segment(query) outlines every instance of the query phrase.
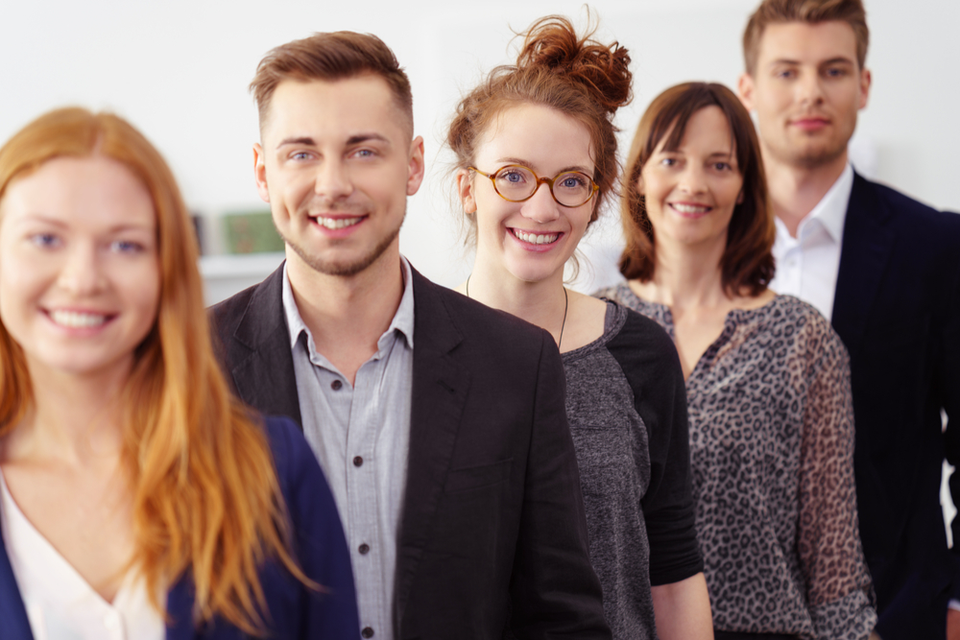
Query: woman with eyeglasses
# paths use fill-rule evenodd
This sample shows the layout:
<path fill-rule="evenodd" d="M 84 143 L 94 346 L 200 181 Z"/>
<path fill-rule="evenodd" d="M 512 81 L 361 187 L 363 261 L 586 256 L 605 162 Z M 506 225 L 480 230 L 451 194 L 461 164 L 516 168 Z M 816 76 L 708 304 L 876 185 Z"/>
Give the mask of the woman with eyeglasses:
<path fill-rule="evenodd" d="M 497 68 L 461 102 L 448 132 L 448 143 L 457 156 L 456 182 L 460 201 L 476 235 L 476 256 L 472 273 L 459 289 L 463 294 L 538 325 L 552 335 L 561 353 L 567 380 L 566 407 L 579 462 L 592 562 L 602 585 L 605 615 L 615 638 L 624 640 L 712 638 L 709 604 L 694 527 L 683 379 L 675 349 L 666 334 L 654 323 L 612 302 L 604 302 L 566 289 L 563 268 L 610 193 L 617 174 L 615 129 L 610 121 L 617 109 L 631 98 L 628 51 L 579 36 L 566 18 L 547 16 L 529 29 L 516 65 Z"/>

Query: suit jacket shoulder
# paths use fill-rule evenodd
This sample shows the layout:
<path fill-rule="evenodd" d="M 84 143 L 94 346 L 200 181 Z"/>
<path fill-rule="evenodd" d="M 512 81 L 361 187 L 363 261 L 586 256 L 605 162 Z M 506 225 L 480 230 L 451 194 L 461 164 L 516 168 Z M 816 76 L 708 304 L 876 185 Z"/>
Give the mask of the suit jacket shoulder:
<path fill-rule="evenodd" d="M 236 393 L 243 401 L 263 414 L 288 416 L 300 425 L 301 419 L 290 341 L 282 301 L 283 264 L 261 283 L 247 289 L 212 307 L 210 313 L 216 348 L 224 370 Z"/>
<path fill-rule="evenodd" d="M 960 345 L 956 336 L 960 333 L 960 215 L 939 212 L 895 190 L 855 175 L 844 231 L 832 323 L 850 353 L 856 434 L 855 467 L 861 538 L 875 586 L 880 621 L 876 630 L 885 638 L 943 637 L 945 594 L 951 581 L 957 582 L 957 570 L 948 554 L 939 497 L 941 466 L 945 451 L 940 412 L 945 407 L 950 418 L 947 441 L 958 428 L 953 424 L 960 415 Z"/>

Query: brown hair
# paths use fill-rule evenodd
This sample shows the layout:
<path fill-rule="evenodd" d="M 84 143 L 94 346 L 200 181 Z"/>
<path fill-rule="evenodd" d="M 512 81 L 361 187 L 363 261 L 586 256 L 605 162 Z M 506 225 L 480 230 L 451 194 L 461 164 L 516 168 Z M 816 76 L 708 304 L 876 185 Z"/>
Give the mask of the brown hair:
<path fill-rule="evenodd" d="M 527 31 L 516 65 L 504 65 L 493 69 L 485 80 L 461 101 L 448 131 L 447 142 L 457 156 L 456 169 L 465 169 L 473 164 L 479 140 L 489 125 L 506 109 L 521 103 L 530 103 L 550 107 L 584 124 L 590 134 L 595 160 L 594 180 L 599 187 L 597 200 L 590 221 L 595 221 L 602 204 L 614 190 L 618 169 L 616 127 L 611 123 L 616 110 L 630 101 L 632 75 L 628 68 L 630 61 L 628 51 L 617 43 L 604 45 L 592 39 L 593 31 L 579 37 L 569 19 L 561 16 L 547 16 L 536 21 Z"/>
<path fill-rule="evenodd" d="M 708 106 L 717 106 L 723 111 L 729 124 L 739 171 L 743 179 L 742 202 L 736 205 L 728 229 L 726 247 L 720 261 L 723 288 L 730 294 L 748 293 L 755 296 L 763 292 L 773 277 L 775 266 L 771 251 L 775 237 L 775 229 L 758 139 L 750 116 L 735 94 L 722 84 L 714 83 L 692 82 L 671 87 L 655 98 L 641 118 L 630 149 L 623 178 L 623 197 L 621 201 L 621 217 L 627 243 L 620 261 L 620 272 L 628 279 L 638 279 L 645 283 L 653 277 L 656 265 L 654 232 L 646 211 L 645 199 L 638 189 L 638 180 L 644 166 L 661 143 L 665 150 L 675 151 L 682 142 L 691 115 Z"/>
<path fill-rule="evenodd" d="M 855 34 L 857 63 L 860 70 L 864 68 L 869 41 L 869 31 L 866 21 L 865 10 L 861 0 L 764 0 L 750 17 L 743 35 L 743 49 L 746 72 L 751 75 L 755 73 L 761 37 L 768 25 L 796 22 L 814 24 L 831 21 L 840 21 L 848 23 Z"/>
<path fill-rule="evenodd" d="M 260 62 L 249 88 L 258 104 L 259 120 L 261 131 L 267 120 L 272 95 L 279 84 L 285 80 L 307 81 L 312 80 L 334 81 L 369 74 L 381 77 L 388 85 L 398 106 L 402 112 L 412 138 L 413 124 L 412 94 L 409 80 L 390 48 L 375 35 L 343 31 L 324 33 L 317 33 L 310 37 L 289 42 L 272 49 Z"/>
<path fill-rule="evenodd" d="M 259 633 L 265 601 L 257 571 L 264 557 L 276 557 L 299 579 L 310 584 L 290 555 L 285 507 L 266 437 L 251 415 L 232 397 L 215 358 L 202 297 L 202 283 L 196 266 L 198 253 L 193 227 L 170 168 L 150 142 L 127 122 L 114 115 L 67 108 L 49 112 L 24 127 L 0 149 L 0 202 L 11 181 L 30 173 L 52 158 L 102 156 L 121 162 L 140 179 L 150 193 L 156 213 L 160 277 L 159 315 L 144 341 L 137 347 L 134 366 L 124 391 L 124 460 L 133 491 L 136 549 L 133 563 L 146 579 L 155 608 L 164 611 L 156 591 L 189 570 L 194 585 L 197 619 L 207 621 L 219 614 L 248 633 Z M 0 320 L 0 437 L 16 427 L 34 400 L 23 353 Z"/>

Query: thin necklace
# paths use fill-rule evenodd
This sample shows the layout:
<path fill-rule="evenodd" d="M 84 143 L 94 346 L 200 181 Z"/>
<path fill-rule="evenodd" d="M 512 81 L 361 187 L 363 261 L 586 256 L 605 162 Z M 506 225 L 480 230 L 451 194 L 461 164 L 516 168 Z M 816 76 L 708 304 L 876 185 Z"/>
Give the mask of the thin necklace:
<path fill-rule="evenodd" d="M 568 293 L 565 287 L 563 287 L 565 302 L 564 310 L 559 338 L 557 342 L 558 351 L 562 343 L 562 339 L 565 327 L 567 316 L 569 299 L 568 298 Z M 467 297 L 470 298 L 469 289 L 469 285 L 471 274 L 466 278 L 465 291 Z"/>

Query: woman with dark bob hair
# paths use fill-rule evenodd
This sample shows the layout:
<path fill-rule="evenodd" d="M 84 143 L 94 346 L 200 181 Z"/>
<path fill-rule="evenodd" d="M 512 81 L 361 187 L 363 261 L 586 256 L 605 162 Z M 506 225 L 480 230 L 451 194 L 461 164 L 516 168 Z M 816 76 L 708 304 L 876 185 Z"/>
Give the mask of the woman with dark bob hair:
<path fill-rule="evenodd" d="M 359 627 L 349 555 L 331 492 L 302 434 L 288 419 L 260 419 L 232 397 L 215 358 L 203 303 L 194 230 L 170 169 L 147 139 L 119 116 L 68 108 L 49 112 L 19 130 L 0 150 L 0 635 L 6 638 L 45 640 L 238 638 L 262 635 L 285 640 L 356 637 Z"/>
<path fill-rule="evenodd" d="M 771 250 L 775 233 L 758 142 L 750 117 L 733 92 L 718 83 L 687 83 L 670 88 L 655 98 L 641 119 L 632 144 L 623 181 L 622 217 L 627 243 L 620 265 L 627 282 L 595 294 L 617 301 L 660 323 L 676 344 L 686 380 L 696 520 L 717 639 L 867 638 L 875 622 L 871 584 L 860 544 L 853 474 L 853 419 L 848 357 L 838 337 L 817 310 L 792 296 L 779 296 L 767 288 L 775 270 Z"/>
<path fill-rule="evenodd" d="M 592 564 L 601 582 L 605 618 L 617 640 L 683 640 L 712 638 L 709 604 L 695 532 L 683 379 L 676 353 L 667 335 L 655 323 L 619 305 L 568 290 L 564 285 L 564 268 L 590 224 L 596 220 L 603 201 L 614 192 L 618 171 L 614 113 L 631 98 L 630 60 L 625 48 L 578 35 L 567 18 L 552 16 L 539 20 L 527 31 L 516 65 L 498 67 L 460 102 L 447 139 L 457 158 L 456 175 L 460 202 L 476 233 L 476 256 L 472 272 L 459 291 L 494 308 L 507 311 L 550 332 L 560 351 L 566 378 L 566 409 L 578 460 Z"/>

